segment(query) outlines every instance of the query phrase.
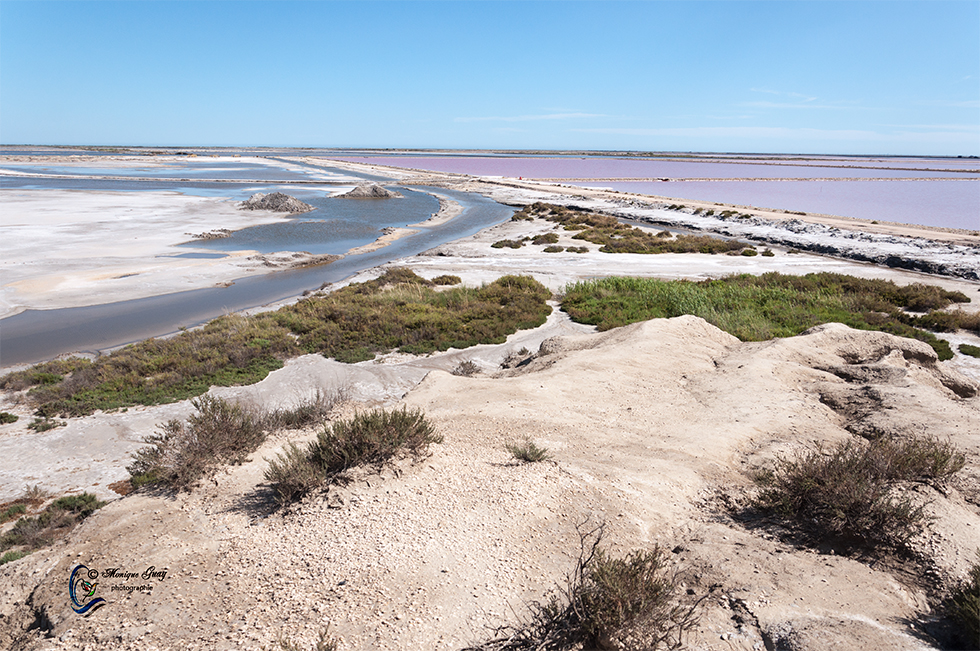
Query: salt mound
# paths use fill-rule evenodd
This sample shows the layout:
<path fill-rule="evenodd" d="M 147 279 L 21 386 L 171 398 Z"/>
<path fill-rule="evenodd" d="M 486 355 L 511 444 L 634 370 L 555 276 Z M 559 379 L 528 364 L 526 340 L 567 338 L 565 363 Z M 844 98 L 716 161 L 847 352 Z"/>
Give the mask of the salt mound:
<path fill-rule="evenodd" d="M 297 213 L 308 212 L 316 209 L 314 207 L 290 196 L 280 192 L 275 192 L 270 194 L 257 193 L 253 195 L 247 200 L 240 204 L 240 209 L 251 210 L 268 210 L 276 212 Z"/>
<path fill-rule="evenodd" d="M 397 192 L 391 191 L 377 184 L 368 184 L 364 185 L 359 185 L 349 192 L 338 196 L 340 198 L 400 198 L 404 196 Z"/>

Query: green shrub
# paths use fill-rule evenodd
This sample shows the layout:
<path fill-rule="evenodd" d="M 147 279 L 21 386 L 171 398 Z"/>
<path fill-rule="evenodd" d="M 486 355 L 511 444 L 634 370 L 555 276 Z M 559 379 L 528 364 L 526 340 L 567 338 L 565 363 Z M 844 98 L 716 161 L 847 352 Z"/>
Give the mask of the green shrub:
<path fill-rule="evenodd" d="M 523 247 L 523 242 L 515 240 L 506 239 L 495 242 L 490 246 L 493 248 L 507 248 L 518 249 Z"/>
<path fill-rule="evenodd" d="M 96 496 L 88 493 L 84 493 L 80 495 L 63 497 L 56 500 L 36 517 L 21 517 L 7 533 L 0 537 L 0 552 L 16 546 L 32 550 L 45 546 L 57 538 L 65 534 L 96 510 L 104 506 L 105 502 L 98 500 Z"/>
<path fill-rule="evenodd" d="M 524 462 L 532 463 L 547 460 L 550 456 L 547 449 L 538 446 L 530 439 L 526 439 L 521 443 L 509 443 L 505 445 L 505 449 L 517 460 Z"/>
<path fill-rule="evenodd" d="M 22 550 L 20 551 L 9 551 L 0 556 L 0 566 L 4 565 L 4 564 L 18 560 L 21 558 L 28 556 L 31 552 Z"/>
<path fill-rule="evenodd" d="M 775 254 L 771 249 L 767 248 L 760 254 L 764 257 L 773 257 L 776 255 Z"/>
<path fill-rule="evenodd" d="M 17 517 L 26 513 L 26 505 L 22 503 L 14 503 L 3 510 L 0 514 L 0 523 L 7 522 Z"/>
<path fill-rule="evenodd" d="M 584 246 L 577 247 L 567 247 L 566 250 L 567 252 L 576 253 L 588 253 L 590 249 Z"/>
<path fill-rule="evenodd" d="M 752 248 L 746 248 L 741 251 L 740 255 L 750 257 L 757 256 L 759 252 Z"/>
<path fill-rule="evenodd" d="M 563 251 L 565 247 L 559 246 L 551 245 L 544 248 L 543 251 L 546 253 L 559 253 Z"/>
<path fill-rule="evenodd" d="M 8 412 L 4 411 L 0 413 L 0 424 L 10 424 L 18 421 L 20 417 Z"/>
<path fill-rule="evenodd" d="M 361 413 L 349 420 L 340 421 L 324 428 L 305 450 L 291 443 L 275 460 L 270 460 L 265 477 L 273 486 L 280 502 L 284 504 L 319 486 L 340 480 L 343 473 L 354 467 L 368 465 L 379 471 L 397 457 L 406 454 L 418 459 L 427 454 L 430 444 L 442 442 L 443 438 L 435 433 L 421 411 L 404 409 L 391 411 L 382 409 Z"/>
<path fill-rule="evenodd" d="M 537 245 L 551 244 L 555 244 L 559 241 L 559 237 L 557 233 L 550 232 L 536 236 L 532 239 L 532 244 Z"/>
<path fill-rule="evenodd" d="M 433 285 L 444 286 L 451 286 L 460 284 L 462 282 L 460 277 L 456 275 L 440 275 L 432 279 Z"/>
<path fill-rule="evenodd" d="M 41 418 L 34 418 L 31 423 L 28 424 L 28 428 L 33 430 L 39 433 L 59 427 L 68 425 L 65 421 L 60 421 L 53 419 L 43 417 Z"/>
<path fill-rule="evenodd" d="M 961 354 L 971 356 L 976 358 L 980 358 L 980 347 L 967 344 L 959 344 L 958 350 Z"/>
<path fill-rule="evenodd" d="M 924 522 L 923 507 L 915 504 L 907 497 L 895 495 L 898 484 L 911 481 L 943 481 L 963 467 L 966 458 L 949 444 L 930 439 L 903 439 L 881 438 L 865 444 L 850 440 L 828 450 L 818 446 L 790 460 L 778 459 L 774 469 L 759 474 L 756 478 L 762 489 L 756 499 L 756 506 L 778 517 L 797 524 L 806 534 L 820 540 L 835 538 L 847 544 L 882 544 L 902 547 Z"/>
<path fill-rule="evenodd" d="M 163 425 L 160 432 L 143 440 L 150 445 L 134 453 L 134 461 L 128 468 L 134 488 L 156 483 L 175 490 L 188 490 L 218 464 L 241 463 L 262 444 L 266 437 L 261 417 L 237 403 L 228 402 L 210 395 L 205 395 L 191 402 L 198 412 L 190 416 L 186 423 L 174 419 Z"/>

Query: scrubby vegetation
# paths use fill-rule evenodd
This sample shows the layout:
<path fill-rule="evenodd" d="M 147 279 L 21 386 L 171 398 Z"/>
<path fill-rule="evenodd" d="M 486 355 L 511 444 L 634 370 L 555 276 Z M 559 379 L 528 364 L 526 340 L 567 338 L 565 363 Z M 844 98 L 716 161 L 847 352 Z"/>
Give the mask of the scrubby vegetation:
<path fill-rule="evenodd" d="M 931 312 L 922 316 L 907 313 L 910 307 L 935 309 L 970 300 L 961 293 L 919 284 L 900 287 L 889 281 L 826 273 L 797 276 L 768 273 L 760 276 L 742 275 L 699 282 L 616 277 L 577 283 L 566 288 L 561 307 L 577 321 L 595 325 L 604 330 L 643 320 L 694 314 L 744 341 L 761 341 L 776 337 L 794 336 L 816 325 L 829 322 L 840 322 L 857 329 L 883 331 L 924 341 L 933 347 L 940 359 L 951 359 L 952 351 L 947 342 L 920 328 L 935 322 L 938 314 L 951 315 L 954 320 L 958 312 Z M 973 327 L 966 319 L 962 325 Z"/>
<path fill-rule="evenodd" d="M 311 397 L 302 401 L 295 407 L 291 409 L 278 408 L 266 413 L 262 419 L 262 426 L 268 430 L 293 429 L 300 429 L 316 425 L 321 425 L 327 421 L 332 411 L 342 402 L 347 399 L 348 393 L 346 389 L 335 391 L 324 391 L 318 388 Z"/>
<path fill-rule="evenodd" d="M 506 239 L 495 242 L 490 246 L 493 248 L 507 248 L 518 249 L 524 246 L 523 241 Z"/>
<path fill-rule="evenodd" d="M 980 358 L 980 347 L 967 344 L 959 344 L 958 350 L 961 354 L 974 357 L 976 358 Z"/>
<path fill-rule="evenodd" d="M 505 444 L 505 448 L 515 459 L 523 462 L 532 463 L 547 460 L 550 456 L 547 449 L 536 445 L 531 439 L 526 439 L 519 443 L 509 443 Z"/>
<path fill-rule="evenodd" d="M 470 377 L 479 373 L 480 369 L 478 365 L 471 360 L 465 360 L 461 362 L 453 369 L 452 374 L 458 376 Z"/>
<path fill-rule="evenodd" d="M 532 239 L 532 244 L 536 245 L 555 244 L 559 241 L 559 237 L 557 233 L 551 232 L 550 232 L 536 236 Z"/>
<path fill-rule="evenodd" d="M 699 600 L 685 602 L 681 596 L 679 575 L 669 567 L 667 552 L 657 546 L 650 550 L 633 551 L 621 558 L 613 557 L 601 548 L 602 527 L 592 532 L 582 535 L 582 548 L 575 567 L 565 583 L 547 603 L 533 602 L 526 620 L 516 625 L 496 628 L 494 639 L 469 647 L 463 651 L 566 651 L 588 648 L 612 648 L 642 651 L 682 648 L 684 635 L 698 622 Z"/>
<path fill-rule="evenodd" d="M 205 395 L 191 402 L 198 411 L 185 422 L 174 419 L 162 426 L 161 431 L 144 439 L 149 446 L 136 452 L 133 463 L 127 467 L 134 487 L 156 484 L 175 490 L 188 490 L 217 466 L 224 463 L 241 463 L 262 444 L 266 437 L 261 416 L 239 404 Z"/>
<path fill-rule="evenodd" d="M 420 354 L 484 343 L 499 343 L 517 329 L 540 326 L 550 312 L 548 290 L 530 277 L 505 276 L 481 288 L 454 287 L 438 292 L 430 282 L 405 269 L 391 269 L 374 281 L 350 285 L 325 296 L 310 297 L 277 311 L 250 317 L 226 316 L 168 339 L 149 339 L 97 359 L 52 362 L 3 377 L 0 388 L 17 390 L 33 387 L 28 395 L 41 417 L 86 415 L 96 410 L 165 403 L 201 395 L 211 387 L 255 383 L 282 366 L 285 359 L 305 353 L 320 353 L 344 362 L 358 362 L 395 349 Z"/>
<path fill-rule="evenodd" d="M 960 643 L 967 645 L 972 649 L 980 649 L 980 551 L 977 552 L 977 560 L 970 569 L 967 579 L 954 589 L 945 604 L 945 610 L 948 617 L 960 627 Z"/>
<path fill-rule="evenodd" d="M 379 471 L 399 456 L 408 455 L 418 459 L 427 454 L 430 444 L 442 442 L 442 437 L 437 435 L 421 411 L 404 409 L 391 411 L 382 409 L 361 413 L 349 420 L 339 421 L 323 428 L 315 440 L 303 449 L 292 443 L 270 463 L 264 477 L 272 484 L 280 503 L 285 504 L 322 485 L 342 480 L 344 473 L 357 466 L 372 466 Z"/>
<path fill-rule="evenodd" d="M 964 467 L 965 457 L 950 444 L 931 439 L 911 438 L 900 440 L 888 436 L 867 442 L 854 438 L 828 449 L 817 446 L 791 459 L 779 459 L 774 468 L 760 473 L 756 479 L 762 488 L 756 500 L 757 507 L 787 522 L 815 540 L 838 540 L 846 544 L 903 546 L 924 522 L 923 507 L 899 491 L 901 484 L 914 481 L 942 482 Z"/>
<path fill-rule="evenodd" d="M 0 424 L 10 424 L 16 422 L 20 418 L 14 414 L 4 411 L 0 413 Z"/>
<path fill-rule="evenodd" d="M 460 284 L 462 281 L 460 277 L 456 275 L 439 275 L 431 279 L 432 284 L 438 286 L 451 286 Z"/>
<path fill-rule="evenodd" d="M 675 238 L 665 238 L 661 234 L 624 224 L 612 216 L 568 209 L 564 207 L 541 203 L 536 203 L 525 207 L 519 214 L 540 218 L 560 224 L 566 231 L 579 231 L 573 238 L 600 245 L 600 251 L 611 253 L 680 253 L 685 252 L 718 253 L 741 250 L 745 245 L 734 241 L 705 236 L 679 235 Z"/>
<path fill-rule="evenodd" d="M 98 500 L 94 494 L 82 493 L 81 495 L 61 497 L 53 502 L 37 516 L 25 516 L 20 518 L 11 529 L 0 537 L 0 551 L 6 552 L 12 548 L 18 548 L 4 554 L 1 564 L 21 558 L 32 551 L 45 546 L 72 530 L 75 526 L 96 510 L 104 506 L 105 502 Z"/>

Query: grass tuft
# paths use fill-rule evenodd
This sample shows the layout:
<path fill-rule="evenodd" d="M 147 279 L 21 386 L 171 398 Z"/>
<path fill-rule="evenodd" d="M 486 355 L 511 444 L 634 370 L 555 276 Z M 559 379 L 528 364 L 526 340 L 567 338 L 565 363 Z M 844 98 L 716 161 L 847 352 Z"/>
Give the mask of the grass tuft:
<path fill-rule="evenodd" d="M 4 411 L 0 413 L 0 424 L 10 424 L 18 421 L 20 419 L 17 415 Z"/>
<path fill-rule="evenodd" d="M 532 463 L 547 460 L 550 456 L 547 449 L 538 446 L 530 439 L 526 439 L 521 443 L 509 443 L 505 445 L 505 449 L 516 459 L 523 462 Z"/>
<path fill-rule="evenodd" d="M 0 537 L 0 551 L 6 551 L 13 547 L 20 547 L 22 551 L 31 551 L 45 546 L 70 531 L 80 522 L 106 504 L 91 493 L 83 493 L 75 496 L 66 496 L 56 500 L 37 516 L 20 518 L 11 529 Z"/>

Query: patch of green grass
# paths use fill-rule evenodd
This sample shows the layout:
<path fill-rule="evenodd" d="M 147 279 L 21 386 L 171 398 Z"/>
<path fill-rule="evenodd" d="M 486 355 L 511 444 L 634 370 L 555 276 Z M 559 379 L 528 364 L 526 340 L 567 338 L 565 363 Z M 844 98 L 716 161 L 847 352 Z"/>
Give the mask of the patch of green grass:
<path fill-rule="evenodd" d="M 961 354 L 974 357 L 976 358 L 980 358 L 980 347 L 967 344 L 959 344 L 958 350 Z"/>
<path fill-rule="evenodd" d="M 899 287 L 889 281 L 861 279 L 845 275 L 825 273 L 798 276 L 768 273 L 760 276 L 740 275 L 722 279 L 698 282 L 619 277 L 577 283 L 566 288 L 561 307 L 576 321 L 596 325 L 603 330 L 654 318 L 667 318 L 690 314 L 698 316 L 744 341 L 762 341 L 777 337 L 795 336 L 816 325 L 829 322 L 839 322 L 857 329 L 885 331 L 895 335 L 919 339 L 931 345 L 941 360 L 951 359 L 952 351 L 947 342 L 917 327 L 919 320 L 901 309 L 919 300 L 920 295 L 933 295 L 933 291 L 923 286 Z M 969 299 L 954 292 L 943 294 L 937 304 Z"/>
<path fill-rule="evenodd" d="M 22 503 L 15 503 L 0 512 L 0 523 L 7 522 L 26 513 L 26 505 Z"/>
<path fill-rule="evenodd" d="M 747 248 L 741 251 L 740 255 L 748 257 L 753 257 L 758 255 L 758 251 L 753 248 Z"/>
<path fill-rule="evenodd" d="M 4 564 L 18 560 L 29 555 L 32 552 L 24 550 L 18 551 L 9 551 L 0 556 L 0 566 L 4 565 Z"/>
<path fill-rule="evenodd" d="M 162 426 L 161 431 L 144 439 L 150 445 L 137 451 L 132 464 L 127 467 L 134 487 L 157 484 L 176 490 L 187 490 L 219 464 L 241 463 L 260 446 L 266 437 L 262 418 L 243 406 L 205 395 L 191 402 L 197 410 L 186 423 L 175 419 Z"/>
<path fill-rule="evenodd" d="M 418 460 L 426 454 L 431 443 L 442 443 L 442 436 L 435 434 L 431 425 L 420 411 L 404 409 L 391 411 L 382 409 L 361 413 L 349 420 L 340 421 L 324 428 L 304 450 L 292 443 L 270 463 L 264 477 L 272 484 L 280 503 L 285 504 L 322 485 L 340 480 L 344 473 L 354 467 L 368 465 L 380 470 L 400 455 L 410 455 Z"/>
<path fill-rule="evenodd" d="M 4 411 L 0 413 L 0 424 L 10 424 L 18 421 L 20 417 L 8 412 Z"/>
<path fill-rule="evenodd" d="M 794 523 L 809 536 L 818 540 L 838 539 L 848 544 L 903 546 L 924 522 L 923 508 L 897 489 L 903 483 L 912 481 L 941 482 L 964 467 L 966 457 L 947 442 L 915 438 L 900 440 L 884 437 L 867 443 L 855 440 L 843 442 L 828 450 L 818 446 L 791 459 L 778 459 L 774 469 L 760 473 L 755 479 L 763 487 L 756 500 L 757 507 L 778 517 Z"/>

